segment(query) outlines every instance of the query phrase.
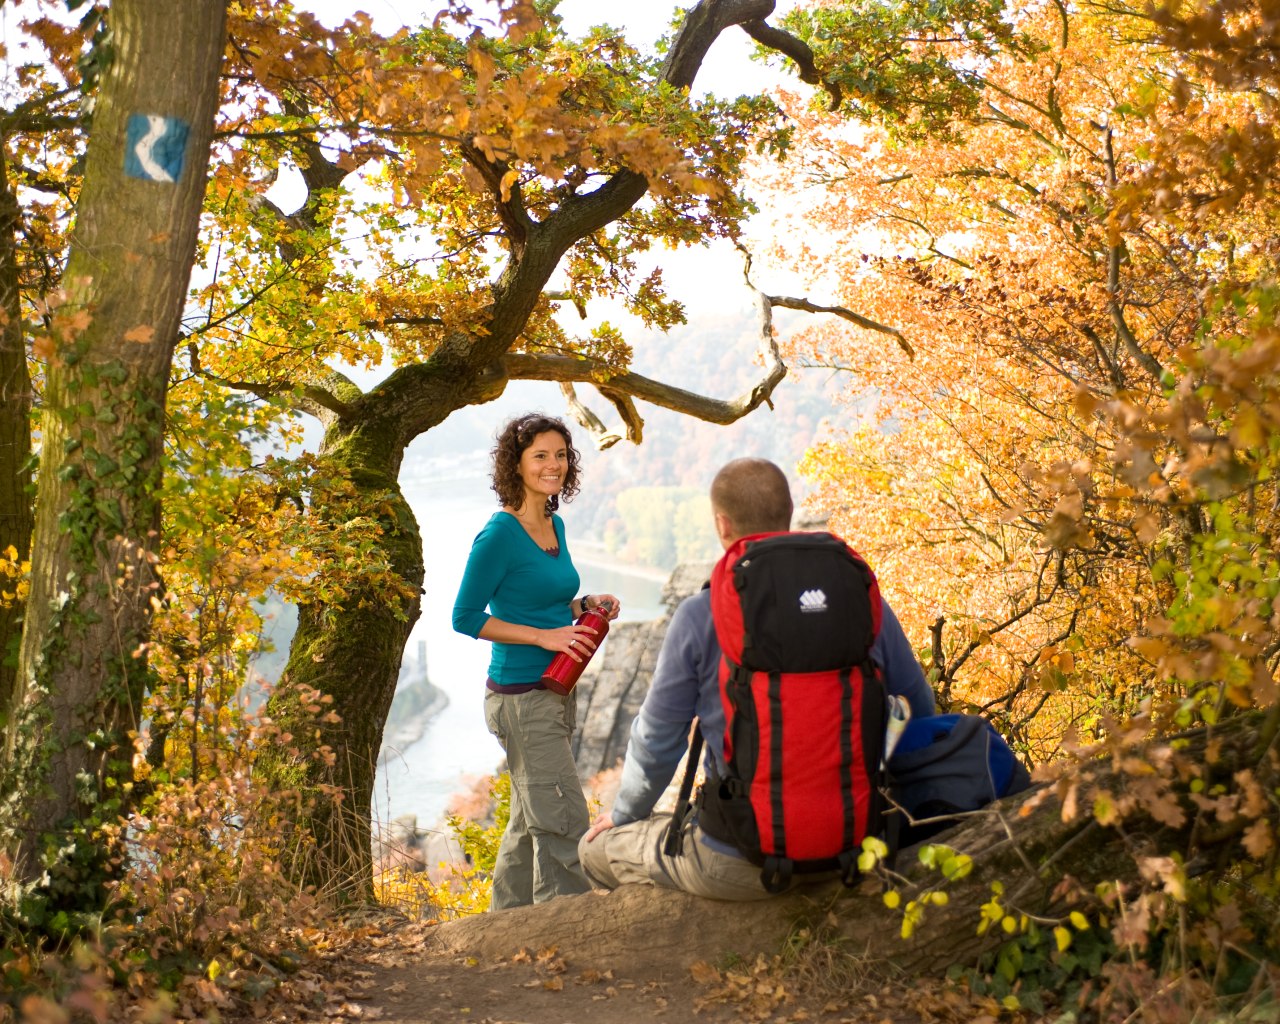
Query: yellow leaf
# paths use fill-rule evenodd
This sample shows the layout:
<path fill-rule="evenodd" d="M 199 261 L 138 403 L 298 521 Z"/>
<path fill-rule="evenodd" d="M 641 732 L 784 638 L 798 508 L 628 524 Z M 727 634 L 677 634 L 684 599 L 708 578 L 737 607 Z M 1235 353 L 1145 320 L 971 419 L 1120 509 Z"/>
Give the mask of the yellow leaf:
<path fill-rule="evenodd" d="M 1114 825 L 1119 819 L 1117 808 L 1110 798 L 1106 796 L 1100 796 L 1094 802 L 1094 815 L 1099 824 L 1106 826 Z"/>
<path fill-rule="evenodd" d="M 1090 924 L 1086 916 L 1078 911 L 1070 913 L 1069 917 L 1072 924 L 1077 930 L 1083 931 L 1090 929 Z"/>
<path fill-rule="evenodd" d="M 145 325 L 138 325 L 125 332 L 124 337 L 124 341 L 142 344 L 148 344 L 154 339 L 155 331 L 153 326 Z"/>
<path fill-rule="evenodd" d="M 1054 928 L 1054 935 L 1058 951 L 1062 952 L 1068 949 L 1072 941 L 1072 934 L 1069 929 L 1059 926 Z"/>
<path fill-rule="evenodd" d="M 890 909 L 895 909 L 901 904 L 901 895 L 895 890 L 889 890 L 884 893 L 882 898 L 886 907 Z"/>

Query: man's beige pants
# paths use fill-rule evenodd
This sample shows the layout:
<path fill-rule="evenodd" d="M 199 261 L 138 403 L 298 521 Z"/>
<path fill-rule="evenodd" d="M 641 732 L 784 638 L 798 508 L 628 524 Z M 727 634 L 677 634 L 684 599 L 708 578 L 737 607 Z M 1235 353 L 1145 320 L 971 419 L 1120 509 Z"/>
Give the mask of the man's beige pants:
<path fill-rule="evenodd" d="M 770 895 L 761 882 L 761 869 L 740 857 L 710 849 L 702 840 L 702 833 L 692 821 L 685 824 L 682 853 L 671 857 L 663 852 L 664 837 L 672 815 L 659 814 L 631 823 L 614 827 L 599 834 L 590 842 L 583 838 L 579 845 L 579 858 L 588 877 L 596 887 L 611 889 L 625 883 L 646 882 L 713 899 L 740 901 L 763 899 Z"/>
<path fill-rule="evenodd" d="M 486 724 L 505 749 L 511 780 L 510 818 L 496 857 L 491 905 L 494 910 L 543 902 L 556 896 L 587 891 L 591 888 L 578 863 L 578 841 L 589 825 L 589 814 L 569 742 L 576 720 L 575 695 L 562 696 L 543 689 L 520 694 L 508 695 L 487 691 L 485 699 Z"/>

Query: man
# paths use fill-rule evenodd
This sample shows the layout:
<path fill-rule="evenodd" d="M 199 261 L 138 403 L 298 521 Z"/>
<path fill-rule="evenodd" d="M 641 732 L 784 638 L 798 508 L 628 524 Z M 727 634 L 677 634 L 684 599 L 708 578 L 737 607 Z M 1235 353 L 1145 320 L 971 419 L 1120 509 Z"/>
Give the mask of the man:
<path fill-rule="evenodd" d="M 691 724 L 697 716 L 706 744 L 706 764 L 725 774 L 724 743 L 725 719 L 718 679 L 721 654 L 712 621 L 710 591 L 704 589 L 677 607 L 661 650 L 648 694 L 633 724 L 618 794 L 610 811 L 599 816 L 579 844 L 581 866 L 595 886 L 609 889 L 628 882 L 648 882 L 706 897 L 730 900 L 760 899 L 770 895 L 761 880 L 761 870 L 732 847 L 703 833 L 694 817 L 686 824 L 681 853 L 669 856 L 663 852 L 663 838 L 672 815 L 651 813 L 687 750 Z M 710 491 L 716 531 L 725 550 L 743 536 L 789 530 L 793 508 L 788 482 L 779 467 L 763 459 L 743 458 L 729 463 L 717 473 Z M 934 697 L 901 627 L 888 604 L 882 601 L 882 625 L 871 655 L 881 666 L 887 691 L 907 699 L 913 717 L 935 714 Z"/>

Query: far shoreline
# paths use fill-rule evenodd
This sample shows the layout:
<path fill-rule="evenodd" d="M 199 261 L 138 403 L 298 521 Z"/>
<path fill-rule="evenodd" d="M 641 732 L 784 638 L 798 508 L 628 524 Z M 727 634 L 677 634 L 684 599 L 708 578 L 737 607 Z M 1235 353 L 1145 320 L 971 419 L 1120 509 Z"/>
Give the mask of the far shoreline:
<path fill-rule="evenodd" d="M 586 541 L 575 541 L 572 546 L 572 555 L 575 565 L 604 569 L 652 582 L 665 583 L 670 577 L 673 571 L 649 566 L 637 565 L 616 560 L 601 543 Z"/>

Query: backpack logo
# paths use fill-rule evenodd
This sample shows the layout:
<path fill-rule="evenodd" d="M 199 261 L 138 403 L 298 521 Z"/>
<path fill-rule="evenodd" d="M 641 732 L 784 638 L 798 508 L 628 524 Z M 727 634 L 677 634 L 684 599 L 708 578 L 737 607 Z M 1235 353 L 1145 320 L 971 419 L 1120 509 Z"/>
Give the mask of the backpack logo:
<path fill-rule="evenodd" d="M 816 588 L 804 591 L 800 596 L 799 601 L 801 611 L 805 613 L 824 612 L 828 610 L 826 595 L 821 589 Z"/>

